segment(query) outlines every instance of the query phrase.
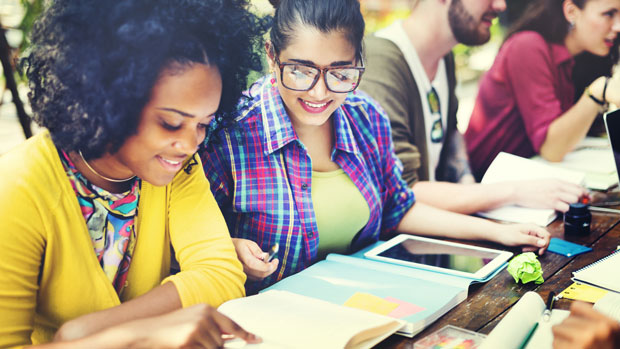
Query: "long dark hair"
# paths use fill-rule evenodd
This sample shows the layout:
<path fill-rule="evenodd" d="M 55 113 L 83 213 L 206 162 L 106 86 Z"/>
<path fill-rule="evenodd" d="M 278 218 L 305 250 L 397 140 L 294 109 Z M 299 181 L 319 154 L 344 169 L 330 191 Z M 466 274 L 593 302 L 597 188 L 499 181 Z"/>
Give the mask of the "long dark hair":
<path fill-rule="evenodd" d="M 570 25 L 563 14 L 563 4 L 565 0 L 536 0 L 531 3 L 524 12 L 522 16 L 511 26 L 506 37 L 506 40 L 515 33 L 528 30 L 538 32 L 547 42 L 554 43 L 563 44 L 565 39 L 568 34 L 570 29 Z M 575 87 L 575 100 L 577 100 L 587 86 L 600 76 L 611 76 L 613 66 L 618 62 L 619 58 L 620 35 L 615 41 L 607 56 L 598 56 L 588 52 L 581 53 L 575 57 L 575 65 L 573 71 L 572 79 Z M 571 0 L 578 8 L 583 9 L 589 0 Z"/>
<path fill-rule="evenodd" d="M 276 55 L 282 50 L 286 48 L 294 35 L 298 25 L 307 25 L 315 28 L 324 33 L 335 31 L 343 32 L 356 51 L 358 57 L 362 56 L 362 43 L 365 27 L 365 23 L 360 10 L 359 0 L 269 0 L 276 9 L 270 34 L 271 42 Z"/>

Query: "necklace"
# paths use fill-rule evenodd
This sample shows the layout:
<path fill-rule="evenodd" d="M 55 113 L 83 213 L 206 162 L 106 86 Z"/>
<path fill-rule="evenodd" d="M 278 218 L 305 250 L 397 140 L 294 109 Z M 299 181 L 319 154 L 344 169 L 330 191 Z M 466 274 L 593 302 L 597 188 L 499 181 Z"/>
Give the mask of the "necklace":
<path fill-rule="evenodd" d="M 89 165 L 89 164 L 85 159 L 81 152 L 81 150 L 78 150 L 78 154 L 79 154 L 82 160 L 89 170 L 101 178 L 107 181 L 117 183 L 121 183 L 126 182 L 135 178 L 136 177 L 135 175 L 128 178 L 122 179 L 113 179 L 102 175 Z"/>

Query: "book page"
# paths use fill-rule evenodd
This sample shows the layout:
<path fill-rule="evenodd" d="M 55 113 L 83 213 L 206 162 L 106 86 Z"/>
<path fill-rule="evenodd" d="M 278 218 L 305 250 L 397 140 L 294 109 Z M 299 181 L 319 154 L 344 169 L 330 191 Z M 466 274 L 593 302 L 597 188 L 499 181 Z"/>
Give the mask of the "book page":
<path fill-rule="evenodd" d="M 554 309 L 548 321 L 542 320 L 544 319 L 539 320 L 538 325 L 535 332 L 527 344 L 526 349 L 551 349 L 553 345 L 553 338 L 552 327 L 555 325 L 560 323 L 570 315 L 570 311 L 564 310 Z"/>
<path fill-rule="evenodd" d="M 594 305 L 594 309 L 620 322 L 620 294 L 612 292 L 608 292 L 604 297 L 597 301 Z"/>
<path fill-rule="evenodd" d="M 532 160 L 558 168 L 569 169 L 585 174 L 585 186 L 590 189 L 605 190 L 618 183 L 618 177 L 612 150 L 607 138 L 592 139 L 587 138 L 578 145 L 574 150 L 567 154 L 561 162 L 550 162 L 545 160 L 540 156 L 533 157 Z"/>
<path fill-rule="evenodd" d="M 583 181 L 584 175 L 580 172 L 552 166 L 546 163 L 540 162 L 510 154 L 504 152 L 500 152 L 493 161 L 483 176 L 481 183 L 494 183 L 506 181 L 531 180 L 549 178 L 555 178 L 578 184 Z"/>
<path fill-rule="evenodd" d="M 259 345 L 246 347 L 275 348 L 334 348 L 357 347 L 371 347 L 403 326 L 404 322 L 387 317 L 356 309 L 333 304 L 320 300 L 284 291 L 272 290 L 257 295 L 228 301 L 220 306 L 218 310 L 232 319 L 245 329 L 261 337 L 264 341 Z M 234 346 L 235 342 L 231 342 L 229 346 Z"/>
<path fill-rule="evenodd" d="M 482 212 L 478 212 L 478 215 L 483 217 L 507 222 L 522 223 L 531 223 L 543 226 L 547 226 L 556 218 L 557 214 L 554 209 L 546 209 L 530 208 L 512 205 L 509 205 Z"/>
<path fill-rule="evenodd" d="M 513 348 L 519 348 L 533 327 L 540 319 L 545 307 L 544 302 L 536 292 L 531 291 L 524 294 L 508 313 L 490 333 L 487 338 L 480 347 L 480 349 Z"/>

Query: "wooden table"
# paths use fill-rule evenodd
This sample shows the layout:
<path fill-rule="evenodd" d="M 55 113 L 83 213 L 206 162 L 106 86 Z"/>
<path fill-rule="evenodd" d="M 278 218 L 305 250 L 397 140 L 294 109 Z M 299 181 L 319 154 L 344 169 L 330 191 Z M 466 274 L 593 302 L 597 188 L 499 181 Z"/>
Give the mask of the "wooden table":
<path fill-rule="evenodd" d="M 470 285 L 467 299 L 454 308 L 413 338 L 409 338 L 393 335 L 380 344 L 378 348 L 412 348 L 415 342 L 447 325 L 451 325 L 486 334 L 490 332 L 520 298 L 524 294 L 529 291 L 537 291 L 545 301 L 548 294 L 552 290 L 559 293 L 572 284 L 571 278 L 573 272 L 610 254 L 620 245 L 620 214 L 598 213 L 592 212 L 591 234 L 583 236 L 564 235 L 564 226 L 562 220 L 558 219 L 547 228 L 551 235 L 565 240 L 592 247 L 594 251 L 574 257 L 567 257 L 548 252 L 539 257 L 543 270 L 544 283 L 536 286 L 533 282 L 526 284 L 517 284 L 509 273 L 505 269 L 487 283 Z M 554 307 L 561 309 L 568 309 L 572 301 L 560 299 Z M 482 246 L 502 249 L 502 246 L 494 246 L 490 244 L 478 244 Z"/>

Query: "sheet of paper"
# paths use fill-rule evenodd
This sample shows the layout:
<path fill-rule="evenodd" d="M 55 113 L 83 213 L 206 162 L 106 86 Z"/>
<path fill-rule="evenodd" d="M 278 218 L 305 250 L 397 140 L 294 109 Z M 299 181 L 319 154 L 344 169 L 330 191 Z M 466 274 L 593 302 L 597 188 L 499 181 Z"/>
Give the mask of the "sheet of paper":
<path fill-rule="evenodd" d="M 545 307 L 544 302 L 538 294 L 530 291 L 524 294 L 497 326 L 492 330 L 485 341 L 480 347 L 480 349 L 514 348 L 518 348 L 522 343 L 533 327 L 540 319 Z"/>
<path fill-rule="evenodd" d="M 608 138 L 606 136 L 604 137 L 585 137 L 575 148 L 575 150 L 579 150 L 588 148 L 611 149 L 611 146 Z"/>
<path fill-rule="evenodd" d="M 583 181 L 584 175 L 580 172 L 552 166 L 548 164 L 521 157 L 503 152 L 501 152 L 496 157 L 483 176 L 482 183 L 494 183 L 506 181 L 529 180 L 548 178 L 555 178 L 560 179 L 574 183 L 579 183 Z"/>
<path fill-rule="evenodd" d="M 620 294 L 613 292 L 608 292 L 607 294 L 595 303 L 594 308 L 595 309 L 610 317 L 620 321 Z"/>
<path fill-rule="evenodd" d="M 570 312 L 565 310 L 554 309 L 549 320 L 550 321 L 539 320 L 537 328 L 535 332 L 528 342 L 526 349 L 552 349 L 553 339 L 552 326 L 561 323 L 565 318 L 569 316 Z"/>
<path fill-rule="evenodd" d="M 590 189 L 605 190 L 617 184 L 618 184 L 618 177 L 612 151 L 607 138 L 598 138 L 587 138 L 578 144 L 573 151 L 566 155 L 564 159 L 560 162 L 548 162 L 538 155 L 531 159 L 557 168 L 569 169 L 585 174 L 585 186 Z"/>

